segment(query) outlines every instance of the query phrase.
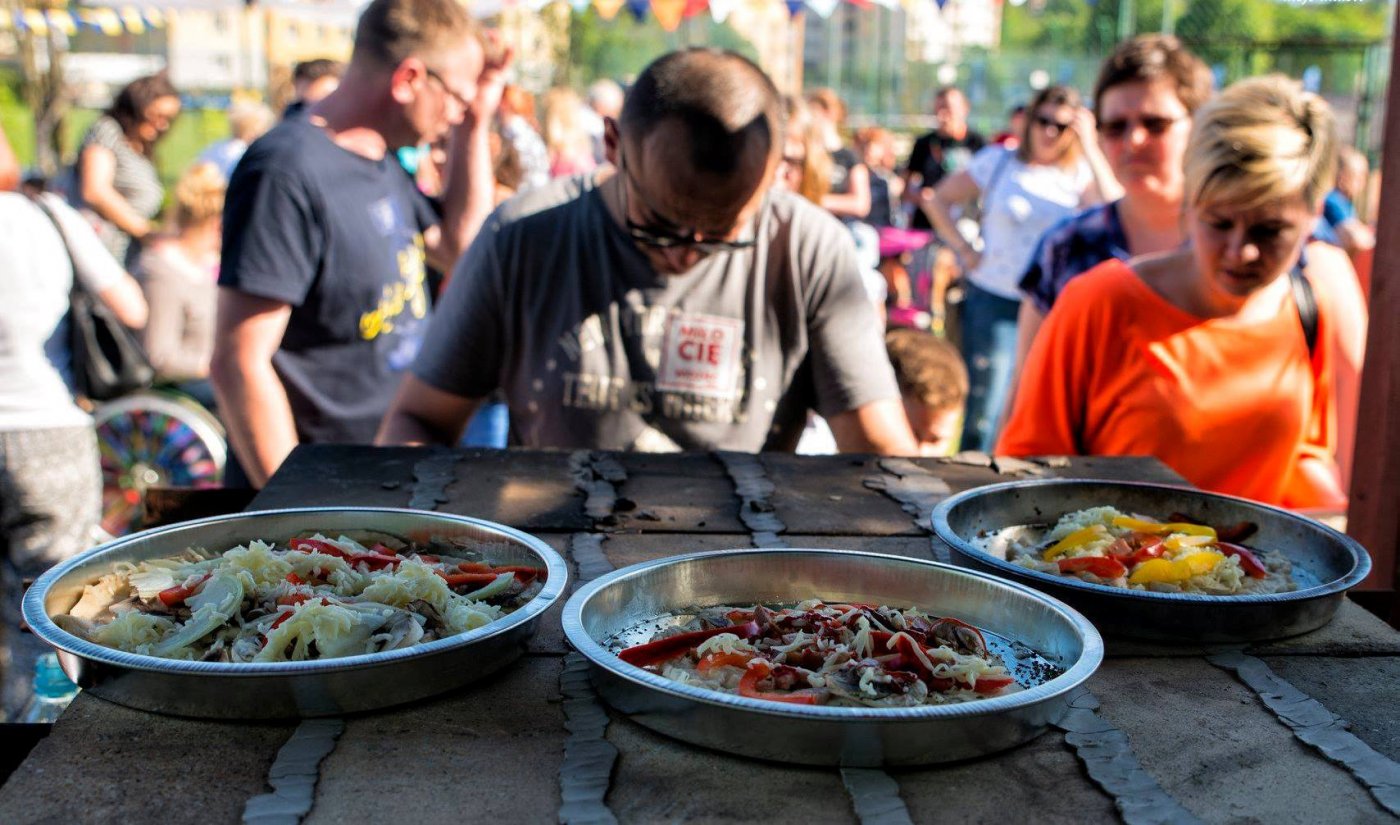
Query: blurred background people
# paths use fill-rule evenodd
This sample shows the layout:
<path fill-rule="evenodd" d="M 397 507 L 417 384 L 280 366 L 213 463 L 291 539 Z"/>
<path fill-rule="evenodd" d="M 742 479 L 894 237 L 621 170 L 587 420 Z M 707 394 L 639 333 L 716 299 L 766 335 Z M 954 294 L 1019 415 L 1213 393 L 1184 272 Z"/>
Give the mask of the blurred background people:
<path fill-rule="evenodd" d="M 344 64 L 339 61 L 323 58 L 298 62 L 294 67 L 292 76 L 293 98 L 283 113 L 284 117 L 294 114 L 326 97 L 337 88 L 345 69 Z"/>
<path fill-rule="evenodd" d="M 964 264 L 965 276 L 960 345 L 971 376 L 962 441 L 964 450 L 987 450 L 992 446 L 1014 366 L 1019 299 L 1018 284 L 1043 233 L 1064 218 L 1107 197 L 1117 197 L 1121 192 L 1098 148 L 1092 116 L 1081 104 L 1079 94 L 1070 87 L 1050 86 L 1038 93 L 1028 107 L 1026 130 L 1016 150 L 993 146 L 978 155 L 968 169 L 944 178 L 934 190 L 925 189 L 921 199 L 925 213 Z M 956 225 L 953 206 L 980 202 L 981 251 L 963 237 Z"/>
<path fill-rule="evenodd" d="M 513 146 L 520 161 L 523 174 L 519 191 L 524 191 L 545 185 L 550 180 L 550 162 L 549 153 L 539 130 L 534 96 L 519 86 L 507 84 L 501 98 L 498 114 L 500 132 Z"/>
<path fill-rule="evenodd" d="M 1023 103 L 1014 106 L 1008 111 L 1006 128 L 991 139 L 993 143 L 1007 148 L 1014 149 L 1019 145 L 1021 137 L 1025 130 L 1026 107 Z"/>
<path fill-rule="evenodd" d="M 111 309 L 122 323 L 137 329 L 146 322 L 146 307 L 140 288 L 113 258 L 95 234 L 91 224 L 55 195 L 41 194 L 36 202 L 15 192 L 0 192 L 0 295 L 4 296 L 5 310 L 0 317 L 0 447 L 0 623 L 0 672 L 3 676 L 3 718 L 14 719 L 27 701 L 37 659 L 47 648 L 34 635 L 20 632 L 20 598 L 24 584 L 58 562 L 94 545 L 100 511 L 101 477 L 92 420 L 76 403 L 60 367 L 67 364 L 66 318 L 74 278 Z"/>
<path fill-rule="evenodd" d="M 895 152 L 893 136 L 888 130 L 880 127 L 862 127 L 854 133 L 854 148 L 858 156 L 869 172 L 869 179 L 871 206 L 863 220 L 877 229 L 894 226 L 897 207 L 902 195 L 903 180 L 896 172 L 897 159 Z"/>
<path fill-rule="evenodd" d="M 968 373 L 960 353 L 953 344 L 928 332 L 906 328 L 890 329 L 886 334 L 886 349 L 898 381 L 905 410 L 919 448 L 919 454 L 925 456 L 950 456 L 958 451 L 969 381 Z"/>
<path fill-rule="evenodd" d="M 143 345 L 160 382 L 174 384 L 210 409 L 216 405 L 208 377 L 213 350 L 223 206 L 227 183 L 221 172 L 212 164 L 202 163 L 189 168 L 174 188 L 171 215 L 171 231 L 152 240 L 143 251 L 139 265 L 141 285 L 149 307 L 149 318 L 142 336 Z"/>
<path fill-rule="evenodd" d="M 586 126 L 584 116 L 587 110 L 578 94 L 566 87 L 557 87 L 546 91 L 543 102 L 543 136 L 549 160 L 549 173 L 551 177 L 564 177 L 592 171 L 597 164 L 594 159 L 592 138 Z"/>
<path fill-rule="evenodd" d="M 958 88 L 949 86 L 937 90 L 934 103 L 935 129 L 917 139 L 914 144 L 904 171 L 904 200 L 912 212 L 911 227 L 926 230 L 933 228 L 927 216 L 920 206 L 920 196 L 922 192 L 935 186 L 947 175 L 961 171 L 969 165 L 974 155 L 986 146 L 986 139 L 968 125 L 969 106 L 966 96 Z"/>
<path fill-rule="evenodd" d="M 1326 329 L 1365 321 L 1344 316 L 1329 276 L 1310 261 L 1305 275 L 1299 261 L 1336 172 L 1335 123 L 1327 104 L 1294 81 L 1277 75 L 1240 81 L 1198 110 L 1185 152 L 1184 189 L 1186 248 L 1125 261 L 1109 260 L 1069 283 L 1033 343 L 1012 414 L 997 451 L 1012 455 L 1154 455 L 1198 487 L 1279 505 L 1303 508 L 1345 506 L 1345 493 L 1335 456 L 1336 408 L 1331 391 L 1338 352 Z"/>
<path fill-rule="evenodd" d="M 587 124 L 592 139 L 595 163 L 601 165 L 606 162 L 606 154 L 603 139 L 603 121 L 608 118 L 616 120 L 621 115 L 625 94 L 618 82 L 604 78 L 596 81 L 590 85 L 587 91 L 587 104 L 592 115 Z"/>
<path fill-rule="evenodd" d="M 1053 227 L 1043 236 L 1019 284 L 1024 297 L 1019 313 L 1017 363 L 1018 371 L 1044 318 L 1068 282 L 1103 261 L 1168 251 L 1180 247 L 1186 238 L 1181 220 L 1184 155 L 1194 113 L 1211 96 L 1213 79 L 1209 69 L 1173 36 L 1143 35 L 1121 43 L 1102 66 L 1093 91 L 1099 144 L 1124 194 L 1122 198 L 1084 210 Z"/>
<path fill-rule="evenodd" d="M 231 176 L 233 169 L 251 143 L 271 128 L 277 119 L 269 106 L 258 101 L 235 100 L 228 110 L 230 136 L 206 148 L 196 160 L 197 164 L 207 163 L 213 165 L 221 176 L 226 180 Z"/>
<path fill-rule="evenodd" d="M 80 146 L 75 172 L 75 203 L 94 221 L 103 243 L 116 260 L 129 268 L 139 254 L 140 241 L 153 231 L 153 219 L 160 211 L 164 193 L 154 162 L 155 146 L 170 129 L 181 110 L 180 96 L 165 74 L 159 73 L 134 80 L 119 91 L 111 105 L 87 132 Z"/>

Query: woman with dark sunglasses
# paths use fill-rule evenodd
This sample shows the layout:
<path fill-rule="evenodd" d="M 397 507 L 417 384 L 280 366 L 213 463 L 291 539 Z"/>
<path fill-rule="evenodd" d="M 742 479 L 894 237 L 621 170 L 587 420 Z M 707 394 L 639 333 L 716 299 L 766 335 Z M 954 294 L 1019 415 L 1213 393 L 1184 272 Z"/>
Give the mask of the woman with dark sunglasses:
<path fill-rule="evenodd" d="M 977 155 L 967 169 L 944 179 L 921 197 L 921 205 L 931 222 L 964 263 L 966 297 L 962 305 L 960 346 L 969 369 L 970 386 L 961 444 L 964 450 L 989 450 L 995 440 L 995 431 L 1013 372 L 1020 301 L 1018 285 L 1042 233 L 1085 207 L 1118 196 L 1119 188 L 1094 139 L 1092 115 L 1081 106 L 1079 93 L 1069 87 L 1051 86 L 1038 93 L 1028 106 L 1024 132 L 1016 149 L 992 146 Z M 980 201 L 980 251 L 959 232 L 953 208 Z"/>

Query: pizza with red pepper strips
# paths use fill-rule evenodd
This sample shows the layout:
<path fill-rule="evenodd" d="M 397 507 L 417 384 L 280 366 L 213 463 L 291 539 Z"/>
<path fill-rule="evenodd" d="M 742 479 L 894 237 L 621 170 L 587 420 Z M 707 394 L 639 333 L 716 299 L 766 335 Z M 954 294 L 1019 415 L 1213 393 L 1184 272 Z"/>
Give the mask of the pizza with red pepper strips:
<path fill-rule="evenodd" d="M 410 647 L 479 628 L 518 609 L 540 592 L 547 573 L 543 567 L 489 564 L 468 548 L 437 540 L 422 546 L 389 537 L 367 545 L 343 535 L 333 539 L 319 534 L 290 540 L 284 547 L 255 540 L 212 557 L 191 551 L 186 556 L 122 564 L 87 587 L 75 607 L 54 619 L 64 630 L 99 645 L 160 658 L 242 663 L 316 660 L 373 653 Z"/>
<path fill-rule="evenodd" d="M 915 609 L 809 600 L 790 608 L 757 606 L 709 608 L 685 626 L 668 629 L 647 643 L 622 649 L 617 655 L 624 661 L 684 684 L 775 703 L 859 707 L 906 707 L 963 702 L 1010 692 L 1020 689 L 1000 658 L 988 648 L 984 635 L 976 627 L 954 618 L 932 616 Z"/>
<path fill-rule="evenodd" d="M 1052 528 L 1012 527 L 978 538 L 977 543 L 984 551 L 1030 569 L 1104 585 L 1152 592 L 1239 595 L 1287 592 L 1298 589 L 1289 559 L 1279 551 L 1258 551 L 1242 544 L 1258 530 L 1253 522 L 1213 526 L 1190 516 L 1174 512 L 1165 519 L 1123 512 L 1113 507 L 1095 507 L 1064 514 Z"/>

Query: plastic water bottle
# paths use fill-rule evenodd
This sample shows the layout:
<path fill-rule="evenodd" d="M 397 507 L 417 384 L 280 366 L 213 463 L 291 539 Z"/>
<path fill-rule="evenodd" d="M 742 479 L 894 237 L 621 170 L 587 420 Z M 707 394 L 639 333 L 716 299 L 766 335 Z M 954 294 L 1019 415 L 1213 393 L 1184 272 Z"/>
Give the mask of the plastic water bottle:
<path fill-rule="evenodd" d="M 33 694 L 22 715 L 22 721 L 28 723 L 54 723 L 80 690 L 67 676 L 62 669 L 56 655 L 51 653 L 41 655 L 36 663 L 35 674 L 33 680 Z"/>

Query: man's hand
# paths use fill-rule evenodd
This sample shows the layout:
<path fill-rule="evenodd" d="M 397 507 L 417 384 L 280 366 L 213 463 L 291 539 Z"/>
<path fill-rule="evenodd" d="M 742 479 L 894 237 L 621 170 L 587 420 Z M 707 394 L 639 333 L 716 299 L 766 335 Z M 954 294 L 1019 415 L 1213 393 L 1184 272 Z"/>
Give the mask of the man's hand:
<path fill-rule="evenodd" d="M 900 399 L 887 399 L 869 403 L 857 408 L 829 417 L 827 421 L 840 451 L 844 453 L 872 453 L 894 456 L 914 456 L 920 453 Z"/>
<path fill-rule="evenodd" d="M 513 47 L 505 43 L 499 30 L 492 29 L 485 32 L 483 40 L 484 58 L 483 69 L 477 83 L 477 93 L 469 108 L 466 121 L 470 124 L 489 124 L 494 117 L 499 106 L 506 81 L 506 74 L 513 61 Z"/>
<path fill-rule="evenodd" d="M 458 442 L 469 419 L 481 403 L 481 399 L 466 398 L 435 388 L 410 373 L 404 376 L 394 402 L 382 422 L 374 443 L 381 445 L 417 445 L 430 444 L 453 445 Z"/>

